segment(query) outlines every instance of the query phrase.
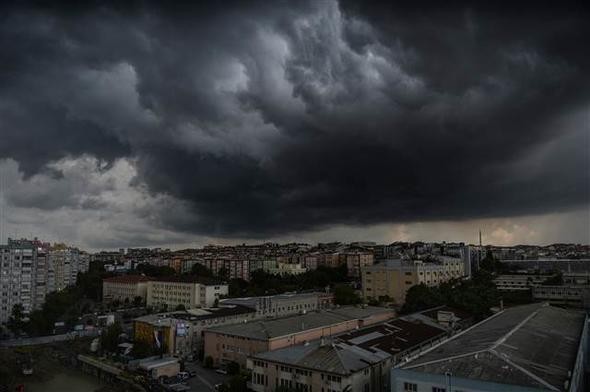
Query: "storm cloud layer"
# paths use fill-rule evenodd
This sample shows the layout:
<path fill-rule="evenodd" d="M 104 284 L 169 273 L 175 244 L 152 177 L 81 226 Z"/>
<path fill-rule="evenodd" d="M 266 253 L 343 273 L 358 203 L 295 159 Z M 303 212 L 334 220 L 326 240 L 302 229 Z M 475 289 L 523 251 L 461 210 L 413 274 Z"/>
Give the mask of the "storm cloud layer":
<path fill-rule="evenodd" d="M 20 171 L 6 197 L 9 206 L 49 211 L 65 208 L 94 211 L 116 206 L 111 176 L 99 174 L 124 169 L 128 198 L 124 210 L 166 232 L 224 237 L 263 238 L 347 225 L 478 219 L 566 212 L 586 207 L 590 198 L 589 150 L 590 62 L 586 47 L 590 29 L 587 9 L 551 9 L 519 7 L 509 11 L 455 5 L 449 8 L 400 8 L 376 3 L 314 1 L 306 2 L 229 2 L 169 7 L 148 2 L 123 7 L 105 4 L 80 8 L 4 7 L 0 20 L 0 156 Z"/>

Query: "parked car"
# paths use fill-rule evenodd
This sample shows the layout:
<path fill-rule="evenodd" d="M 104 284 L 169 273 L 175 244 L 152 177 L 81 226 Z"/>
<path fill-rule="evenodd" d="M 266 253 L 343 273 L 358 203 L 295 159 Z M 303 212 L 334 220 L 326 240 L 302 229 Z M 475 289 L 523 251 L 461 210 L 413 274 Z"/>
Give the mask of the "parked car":
<path fill-rule="evenodd" d="M 178 378 L 183 381 L 188 379 L 189 377 L 190 379 L 190 373 L 185 371 L 181 371 L 183 372 L 179 372 L 177 375 Z"/>
<path fill-rule="evenodd" d="M 225 369 L 219 368 L 214 371 L 219 374 L 227 375 L 227 371 Z"/>

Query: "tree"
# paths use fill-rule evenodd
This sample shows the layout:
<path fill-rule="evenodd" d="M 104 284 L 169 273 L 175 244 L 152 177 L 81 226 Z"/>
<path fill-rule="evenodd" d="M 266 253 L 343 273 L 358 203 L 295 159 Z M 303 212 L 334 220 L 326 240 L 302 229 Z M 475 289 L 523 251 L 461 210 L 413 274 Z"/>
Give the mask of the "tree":
<path fill-rule="evenodd" d="M 351 305 L 358 304 L 362 302 L 361 298 L 357 295 L 354 289 L 350 285 L 346 284 L 339 284 L 334 287 L 334 295 L 335 303 L 339 305 Z"/>
<path fill-rule="evenodd" d="M 178 304 L 175 308 L 176 311 L 185 311 L 186 309 L 185 305 L 183 304 Z"/>
<path fill-rule="evenodd" d="M 24 326 L 23 317 L 24 319 L 24 308 L 22 304 L 15 304 L 12 309 L 11 315 L 7 323 L 7 326 L 15 335 L 22 331 Z"/>
<path fill-rule="evenodd" d="M 444 299 L 439 295 L 437 288 L 427 286 L 424 284 L 419 284 L 413 286 L 407 291 L 404 304 L 401 311 L 403 313 L 409 313 L 418 311 L 441 305 L 444 303 Z"/>
<path fill-rule="evenodd" d="M 213 358 L 209 355 L 204 358 L 204 362 L 203 364 L 205 368 L 212 368 L 213 366 Z"/>
<path fill-rule="evenodd" d="M 104 350 L 110 352 L 116 352 L 118 348 L 119 342 L 119 338 L 123 331 L 121 325 L 117 322 L 115 322 L 105 330 L 104 329 L 101 335 L 101 345 Z"/>
<path fill-rule="evenodd" d="M 137 359 L 145 358 L 154 355 L 155 352 L 152 346 L 148 343 L 142 340 L 138 340 L 133 343 L 133 347 L 131 353 L 132 356 Z"/>
<path fill-rule="evenodd" d="M 212 277 L 213 275 L 212 271 L 208 268 L 201 264 L 197 263 L 193 265 L 191 269 L 191 273 L 192 275 L 196 275 L 200 277 Z"/>
<path fill-rule="evenodd" d="M 234 375 L 239 373 L 240 369 L 240 368 L 239 364 L 233 361 L 232 361 L 227 364 L 227 373 L 230 375 Z"/>
<path fill-rule="evenodd" d="M 141 306 L 143 302 L 143 298 L 140 296 L 135 296 L 133 300 L 133 304 L 136 308 L 137 307 Z"/>
<path fill-rule="evenodd" d="M 221 279 L 226 280 L 229 278 L 229 271 L 224 267 L 223 267 L 218 270 L 217 277 Z"/>

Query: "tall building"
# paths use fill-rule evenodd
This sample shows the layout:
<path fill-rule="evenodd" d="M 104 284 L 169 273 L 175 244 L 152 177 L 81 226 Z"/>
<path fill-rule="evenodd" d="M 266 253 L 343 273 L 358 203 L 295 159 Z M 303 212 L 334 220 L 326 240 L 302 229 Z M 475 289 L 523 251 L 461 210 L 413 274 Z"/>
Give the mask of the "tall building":
<path fill-rule="evenodd" d="M 48 243 L 44 243 L 36 239 L 32 240 L 14 240 L 9 238 L 6 245 L 0 245 L 0 322 L 5 323 L 9 319 L 14 305 L 21 304 L 25 314 L 40 308 L 43 304 L 47 295 L 53 291 L 62 289 L 70 285 L 75 284 L 78 272 L 84 272 L 88 270 L 88 255 L 74 248 L 60 246 L 56 249 L 51 248 Z"/>
<path fill-rule="evenodd" d="M 8 239 L 8 244 L 0 246 L 1 261 L 0 268 L 0 322 L 4 323 L 9 319 L 14 305 L 21 304 L 26 315 L 34 309 L 34 292 L 36 281 L 35 272 L 37 256 L 37 250 L 32 241 L 18 240 L 14 240 Z"/>

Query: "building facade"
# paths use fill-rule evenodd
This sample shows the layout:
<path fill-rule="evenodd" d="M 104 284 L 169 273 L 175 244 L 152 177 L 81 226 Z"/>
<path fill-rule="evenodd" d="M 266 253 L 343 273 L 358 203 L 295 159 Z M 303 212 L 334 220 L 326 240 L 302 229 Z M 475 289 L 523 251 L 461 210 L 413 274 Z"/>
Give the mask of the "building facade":
<path fill-rule="evenodd" d="M 142 303 L 146 302 L 147 293 L 148 277 L 141 275 L 121 275 L 104 279 L 103 280 L 103 302 L 110 302 L 114 301 L 125 302 L 133 302 L 137 296 L 141 298 Z"/>
<path fill-rule="evenodd" d="M 390 260 L 371 266 L 362 269 L 362 293 L 365 300 L 389 298 L 393 303 L 400 305 L 405 302 L 405 296 L 408 290 L 413 286 L 419 284 L 424 284 L 428 286 L 436 286 L 441 283 L 454 279 L 462 278 L 464 275 L 464 264 L 461 259 L 446 258 L 441 262 L 433 262 Z"/>
<path fill-rule="evenodd" d="M 257 318 L 283 317 L 318 310 L 331 308 L 334 304 L 334 297 L 333 293 L 313 292 L 311 293 L 289 293 L 270 296 L 231 298 L 221 300 L 221 304 L 232 304 L 246 306 L 250 307 L 256 310 Z"/>
<path fill-rule="evenodd" d="M 215 305 L 216 301 L 219 301 L 220 297 L 228 295 L 228 285 L 222 283 L 208 282 L 197 280 L 191 277 L 186 277 L 179 276 L 162 278 L 156 280 L 150 280 L 147 285 L 147 289 L 146 302 L 148 306 L 152 306 L 161 307 L 166 305 L 168 309 L 174 309 L 178 306 L 181 305 L 188 309 L 198 307 L 211 307 Z"/>

